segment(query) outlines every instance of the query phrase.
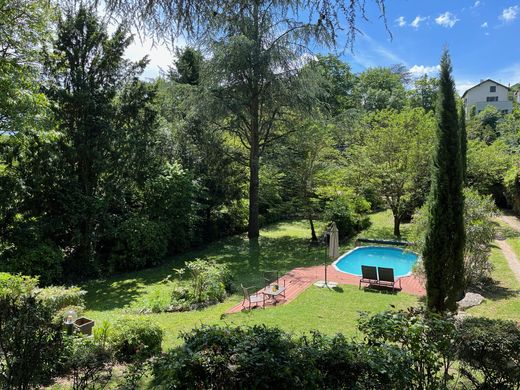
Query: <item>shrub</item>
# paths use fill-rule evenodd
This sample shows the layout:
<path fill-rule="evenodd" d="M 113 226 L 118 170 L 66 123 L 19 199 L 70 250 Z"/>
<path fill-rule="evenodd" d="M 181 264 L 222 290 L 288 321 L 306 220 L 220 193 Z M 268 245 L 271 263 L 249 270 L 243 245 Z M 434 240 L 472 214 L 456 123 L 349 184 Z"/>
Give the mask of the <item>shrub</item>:
<path fill-rule="evenodd" d="M 495 237 L 495 227 L 491 220 L 496 211 L 492 198 L 489 196 L 483 196 L 471 189 L 465 189 L 464 194 L 465 198 L 464 213 L 466 240 L 464 255 L 465 281 L 466 286 L 476 286 L 489 277 L 492 267 L 489 258 L 491 245 Z M 413 217 L 412 233 L 413 239 L 417 244 L 417 251 L 422 252 L 425 234 L 427 227 L 427 206 L 423 206 Z M 420 278 L 424 278 L 424 271 L 422 263 L 418 263 L 414 270 Z"/>
<path fill-rule="evenodd" d="M 115 356 L 118 361 L 129 363 L 136 360 L 140 361 L 145 360 L 160 353 L 163 336 L 163 332 L 161 328 L 141 318 L 137 320 L 125 320 L 117 323 L 112 331 L 110 342 L 114 350 Z"/>
<path fill-rule="evenodd" d="M 200 259 L 196 259 L 187 263 L 185 268 L 176 271 L 181 275 L 188 277 L 188 287 L 176 287 L 172 293 L 172 305 L 184 308 L 194 305 L 220 302 L 224 300 L 227 295 L 232 289 L 232 281 L 231 274 L 226 265 Z"/>
<path fill-rule="evenodd" d="M 84 296 L 86 292 L 77 287 L 71 287 L 53 286 L 35 290 L 38 300 L 45 306 L 51 310 L 55 317 L 61 320 L 67 311 L 72 309 L 79 313 L 85 309 Z"/>
<path fill-rule="evenodd" d="M 407 311 L 385 311 L 369 317 L 363 313 L 360 319 L 359 327 L 366 335 L 366 339 L 369 344 L 382 345 L 394 345 L 409 354 L 412 362 L 413 375 L 409 379 L 409 384 L 413 384 L 413 388 L 441 388 L 445 386 L 450 378 L 449 370 L 455 356 L 455 350 L 453 341 L 455 337 L 455 326 L 453 320 L 431 313 L 424 312 L 420 309 L 411 308 Z"/>
<path fill-rule="evenodd" d="M 257 326 L 250 328 L 233 328 L 210 326 L 205 326 L 183 334 L 184 345 L 169 352 L 157 359 L 153 366 L 153 385 L 161 389 L 177 388 L 181 389 L 198 388 L 226 388 L 230 389 L 247 388 L 288 388 L 292 386 L 302 387 L 303 377 L 309 374 L 307 370 L 292 370 L 290 365 L 297 365 L 300 359 L 296 359 L 295 345 L 287 334 L 275 328 L 271 329 L 261 326 Z"/>
<path fill-rule="evenodd" d="M 88 337 L 80 335 L 69 338 L 67 346 L 65 362 L 65 371 L 72 380 L 72 390 L 104 388 L 110 380 L 112 376 L 113 358 L 111 353 L 107 348 Z"/>
<path fill-rule="evenodd" d="M 314 379 L 318 388 L 334 389 L 341 388 L 383 388 L 387 387 L 398 388 L 405 388 L 413 373 L 411 369 L 412 361 L 409 354 L 396 347 L 384 345 L 372 346 L 368 348 L 363 344 L 354 343 L 345 339 L 343 335 L 339 334 L 332 337 L 325 336 L 317 332 L 313 332 L 310 338 L 302 337 L 298 342 L 301 349 L 300 356 L 305 356 L 308 361 L 307 370 L 315 369 Z"/>
<path fill-rule="evenodd" d="M 13 273 L 20 273 L 25 275 L 38 276 L 41 285 L 48 285 L 61 280 L 62 276 L 62 266 L 64 259 L 63 253 L 58 247 L 51 243 L 47 242 L 42 242 L 38 243 L 32 243 L 29 245 L 22 243 L 15 248 L 11 248 L 4 253 L 5 261 L 3 268 L 6 271 Z"/>
<path fill-rule="evenodd" d="M 145 192 L 147 195 L 147 201 L 145 207 L 145 212 L 149 215 L 152 220 L 162 222 L 168 229 L 170 233 L 168 237 L 168 247 L 171 253 L 181 252 L 189 247 L 193 239 L 194 224 L 196 219 L 195 196 L 195 183 L 179 164 L 167 164 L 159 175 L 154 176 L 146 184 Z"/>
<path fill-rule="evenodd" d="M 53 321 L 53 313 L 50 308 L 42 304 L 35 296 L 35 290 L 38 280 L 30 277 L 0 273 L 0 387 L 10 389 L 24 389 L 48 382 L 55 370 L 63 345 L 61 325 Z"/>
<path fill-rule="evenodd" d="M 368 203 L 364 199 L 354 198 L 348 195 L 344 195 L 336 198 L 328 202 L 325 208 L 324 216 L 327 221 L 335 222 L 338 229 L 340 238 L 352 237 L 355 234 L 369 226 L 369 219 L 361 213 L 368 211 L 369 207 Z"/>
<path fill-rule="evenodd" d="M 469 317 L 462 321 L 458 328 L 459 356 L 461 363 L 461 371 L 476 387 L 489 389 L 496 388 L 520 388 L 520 327 L 512 321 L 495 320 L 484 318 L 473 318 Z M 481 375 L 476 375 L 476 371 Z"/>
<path fill-rule="evenodd" d="M 124 271 L 135 270 L 159 264 L 167 252 L 169 231 L 165 223 L 150 220 L 144 216 L 134 215 L 121 223 L 116 232 L 116 243 L 110 257 L 110 266 L 113 271 Z"/>
<path fill-rule="evenodd" d="M 256 326 L 248 328 L 235 328 L 211 326 L 206 326 L 183 334 L 184 343 L 181 347 L 171 350 L 157 359 L 152 366 L 153 378 L 152 385 L 160 389 L 216 388 L 237 389 L 252 388 L 256 389 L 289 388 L 404 388 L 411 373 L 409 354 L 391 346 L 373 346 L 367 349 L 366 346 L 349 342 L 343 336 L 338 335 L 331 338 L 315 332 L 311 336 L 294 339 L 288 334 L 276 328 L 268 328 L 264 326 Z"/>
<path fill-rule="evenodd" d="M 506 191 L 506 196 L 508 201 L 512 208 L 514 213 L 518 216 L 520 216 L 520 166 L 512 166 L 506 173 L 504 179 L 504 184 Z"/>

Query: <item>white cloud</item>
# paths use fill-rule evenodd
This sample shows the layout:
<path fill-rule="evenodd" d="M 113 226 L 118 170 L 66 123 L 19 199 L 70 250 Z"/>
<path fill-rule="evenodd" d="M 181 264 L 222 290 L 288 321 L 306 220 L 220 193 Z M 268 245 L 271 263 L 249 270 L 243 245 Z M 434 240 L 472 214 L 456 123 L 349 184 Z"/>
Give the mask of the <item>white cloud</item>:
<path fill-rule="evenodd" d="M 406 25 L 406 21 L 404 17 L 402 16 L 399 17 L 395 20 L 398 26 L 400 27 L 404 27 Z"/>
<path fill-rule="evenodd" d="M 439 71 L 440 69 L 440 65 L 430 66 L 418 65 L 414 65 L 408 70 L 412 77 L 419 77 L 423 76 L 427 74 L 430 75 Z"/>
<path fill-rule="evenodd" d="M 459 20 L 455 15 L 448 11 L 446 11 L 446 12 L 438 16 L 435 20 L 436 23 L 446 28 L 452 28 L 456 23 Z"/>
<path fill-rule="evenodd" d="M 136 33 L 135 29 L 131 29 L 134 36 L 134 40 L 128 47 L 125 52 L 125 58 L 126 58 L 132 61 L 138 61 L 147 55 L 149 62 L 140 77 L 142 79 L 153 79 L 158 77 L 161 73 L 161 71 L 167 71 L 169 66 L 172 66 L 175 59 L 175 54 L 164 42 L 153 42 L 153 40 L 144 36 L 140 36 Z M 117 21 L 113 21 L 107 25 L 107 30 L 109 34 L 113 34 L 117 27 Z M 176 47 L 184 47 L 186 44 L 184 40 L 180 38 L 175 41 Z"/>
<path fill-rule="evenodd" d="M 483 22 L 485 23 L 482 23 L 480 27 L 483 28 L 487 28 L 488 27 L 488 23 L 487 22 Z"/>
<path fill-rule="evenodd" d="M 363 68 L 368 68 L 380 66 L 385 66 L 397 64 L 401 64 L 407 65 L 405 60 L 391 50 L 387 48 L 364 32 L 361 32 L 364 34 L 360 35 L 357 44 L 357 50 L 350 54 L 352 60 Z"/>
<path fill-rule="evenodd" d="M 475 2 L 472 8 L 476 8 L 480 6 L 481 2 L 479 0 L 475 1 Z"/>
<path fill-rule="evenodd" d="M 415 28 L 419 28 L 421 22 L 427 20 L 427 17 L 421 17 L 419 14 L 411 23 L 410 25 Z"/>
<path fill-rule="evenodd" d="M 141 77 L 146 79 L 149 78 L 155 78 L 159 76 L 161 70 L 165 71 L 173 64 L 174 56 L 170 50 L 164 45 L 158 44 L 154 45 L 152 41 L 146 38 L 141 41 L 137 36 L 134 41 L 127 49 L 125 53 L 125 57 L 133 61 L 139 60 L 148 54 L 149 63 L 145 69 Z"/>
<path fill-rule="evenodd" d="M 520 10 L 518 5 L 516 5 L 504 9 L 499 17 L 499 19 L 500 19 L 507 23 L 510 22 L 514 21 L 517 17 Z"/>
<path fill-rule="evenodd" d="M 455 80 L 456 89 L 458 93 L 462 96 L 463 93 L 474 86 L 480 82 L 466 79 L 463 80 Z"/>

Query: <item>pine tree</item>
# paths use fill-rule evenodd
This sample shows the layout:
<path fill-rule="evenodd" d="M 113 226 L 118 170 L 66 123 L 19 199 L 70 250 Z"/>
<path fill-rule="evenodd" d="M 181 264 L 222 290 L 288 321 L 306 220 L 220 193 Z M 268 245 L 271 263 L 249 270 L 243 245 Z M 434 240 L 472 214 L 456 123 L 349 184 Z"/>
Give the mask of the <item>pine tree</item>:
<path fill-rule="evenodd" d="M 429 204 L 429 219 L 423 256 L 427 280 L 426 284 L 428 309 L 438 312 L 443 312 L 447 310 L 455 310 L 457 298 L 463 288 L 463 255 L 465 240 L 463 213 L 464 201 L 462 189 L 463 185 L 463 165 L 461 155 L 461 138 L 459 117 L 456 105 L 454 83 L 451 74 L 452 69 L 449 55 L 446 49 L 442 56 L 438 98 L 437 105 L 437 129 L 438 141 L 434 164 L 431 190 Z"/>
<path fill-rule="evenodd" d="M 461 151 L 462 169 L 463 183 L 466 184 L 467 168 L 467 138 L 466 123 L 464 106 L 461 107 L 459 114 L 459 118 L 460 122 L 459 124 L 460 128 L 461 144 Z"/>

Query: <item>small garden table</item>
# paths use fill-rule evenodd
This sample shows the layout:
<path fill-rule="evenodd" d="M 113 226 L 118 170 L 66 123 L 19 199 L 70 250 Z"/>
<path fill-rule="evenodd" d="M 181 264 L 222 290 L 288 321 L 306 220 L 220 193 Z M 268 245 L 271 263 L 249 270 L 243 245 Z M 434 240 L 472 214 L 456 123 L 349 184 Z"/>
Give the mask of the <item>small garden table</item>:
<path fill-rule="evenodd" d="M 270 299 L 275 301 L 276 304 L 278 301 L 277 296 L 282 296 L 285 300 L 285 294 L 286 288 L 281 286 L 280 285 L 277 289 L 273 289 L 273 286 L 266 286 L 262 292 L 265 295 Z"/>

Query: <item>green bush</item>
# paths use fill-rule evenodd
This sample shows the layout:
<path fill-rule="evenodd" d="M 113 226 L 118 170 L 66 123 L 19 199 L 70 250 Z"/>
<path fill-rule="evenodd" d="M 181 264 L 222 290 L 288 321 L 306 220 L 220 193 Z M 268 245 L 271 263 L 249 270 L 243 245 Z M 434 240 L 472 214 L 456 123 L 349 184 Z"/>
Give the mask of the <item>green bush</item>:
<path fill-rule="evenodd" d="M 159 264 L 167 253 L 169 232 L 165 223 L 153 221 L 144 216 L 134 215 L 127 219 L 117 228 L 115 240 L 116 242 L 110 257 L 110 268 L 114 271 L 124 271 L 135 270 Z"/>
<path fill-rule="evenodd" d="M 186 263 L 186 267 L 177 271 L 178 273 L 188 279 L 188 285 L 177 287 L 172 291 L 172 306 L 177 307 L 180 311 L 195 305 L 206 304 L 222 302 L 225 298 L 232 290 L 232 277 L 230 272 L 226 265 L 200 259 L 196 259 Z"/>
<path fill-rule="evenodd" d="M 82 335 L 78 335 L 68 338 L 64 354 L 64 361 L 63 373 L 70 377 L 73 389 L 104 389 L 112 377 L 112 369 L 114 364 L 114 360 L 111 351 L 104 346 L 93 339 Z"/>
<path fill-rule="evenodd" d="M 77 312 L 82 312 L 85 308 L 84 296 L 86 292 L 77 287 L 52 286 L 40 289 L 36 289 L 37 298 L 43 305 L 50 309 L 54 316 L 61 320 L 68 310 L 74 310 Z"/>
<path fill-rule="evenodd" d="M 317 332 L 313 332 L 310 338 L 304 337 L 297 341 L 301 350 L 300 356 L 304 356 L 308 361 L 306 370 L 315 370 L 313 377 L 317 388 L 333 389 L 366 388 L 405 388 L 413 376 L 412 361 L 410 354 L 396 347 L 384 345 L 372 345 L 368 349 L 366 345 L 348 341 L 341 333 L 329 338 Z"/>
<path fill-rule="evenodd" d="M 486 281 L 489 277 L 492 269 L 492 265 L 489 259 L 492 243 L 495 239 L 496 231 L 495 225 L 492 220 L 496 213 L 496 208 L 491 196 L 481 195 L 471 188 L 464 189 L 464 219 L 466 239 L 464 253 L 464 277 L 466 286 L 477 286 Z M 416 244 L 416 252 L 422 252 L 428 223 L 428 206 L 426 205 L 417 211 L 413 218 L 412 233 L 412 239 Z M 416 264 L 414 271 L 418 277 L 425 279 L 423 263 L 420 262 Z"/>
<path fill-rule="evenodd" d="M 127 320 L 121 321 L 115 325 L 109 338 L 117 360 L 121 362 L 131 363 L 137 360 L 141 361 L 147 359 L 160 353 L 163 336 L 163 332 L 160 327 L 141 318 L 136 320 Z"/>
<path fill-rule="evenodd" d="M 38 279 L 30 277 L 0 273 L 0 387 L 4 389 L 25 389 L 35 387 L 47 383 L 56 371 L 63 347 L 61 324 L 54 321 L 51 309 L 41 304 L 34 294 Z"/>
<path fill-rule="evenodd" d="M 456 350 L 453 343 L 456 329 L 452 319 L 432 313 L 425 312 L 421 309 L 410 308 L 406 311 L 385 311 L 369 317 L 365 312 L 361 317 L 359 323 L 359 329 L 366 334 L 366 340 L 369 345 L 384 345 L 395 346 L 400 350 L 409 354 L 412 364 L 413 375 L 409 377 L 409 384 L 413 388 L 444 388 L 451 378 L 449 372 L 451 365 L 455 358 Z"/>
<path fill-rule="evenodd" d="M 506 196 L 509 203 L 514 213 L 518 216 L 520 216 L 520 166 L 512 166 L 506 173 L 504 179 L 504 184 L 506 191 Z"/>
<path fill-rule="evenodd" d="M 367 202 L 363 199 L 354 199 L 349 196 L 345 196 L 336 198 L 328 202 L 325 208 L 324 215 L 325 220 L 335 222 L 338 229 L 340 238 L 344 238 L 351 237 L 360 231 L 367 228 L 370 223 L 368 217 L 362 215 L 362 212 L 367 211 L 369 206 Z"/>
<path fill-rule="evenodd" d="M 288 388 L 295 386 L 302 388 L 306 383 L 307 370 L 292 370 L 292 366 L 297 365 L 300 359 L 296 359 L 295 345 L 290 336 L 275 328 L 271 329 L 259 326 L 249 328 L 205 327 L 183 334 L 184 345 L 165 354 L 157 359 L 153 366 L 153 380 L 152 385 L 160 389 L 224 388 L 228 389 L 251 388 Z"/>
<path fill-rule="evenodd" d="M 63 252 L 56 246 L 49 242 L 42 242 L 29 244 L 25 243 L 21 243 L 14 248 L 12 248 L 4 253 L 4 264 L 2 267 L 5 271 L 13 273 L 20 273 L 25 275 L 38 276 L 40 285 L 48 285 L 60 281 L 62 277 L 62 266 L 64 259 Z"/>
<path fill-rule="evenodd" d="M 520 327 L 512 321 L 495 320 L 484 318 L 474 318 L 468 317 L 458 327 L 459 358 L 461 362 L 461 371 L 477 388 L 486 389 L 502 388 L 507 389 L 520 389 Z"/>
<path fill-rule="evenodd" d="M 167 164 L 162 170 L 161 174 L 156 176 L 147 182 L 145 192 L 147 194 L 146 199 L 145 211 L 152 220 L 161 222 L 167 226 L 169 232 L 168 241 L 168 248 L 171 253 L 176 253 L 181 252 L 189 248 L 193 240 L 194 225 L 196 218 L 195 186 L 194 182 L 187 172 L 183 170 L 181 166 L 177 164 Z"/>
<path fill-rule="evenodd" d="M 375 346 L 368 348 L 364 345 L 348 342 L 341 334 L 331 338 L 314 332 L 311 337 L 294 338 L 279 329 L 256 326 L 248 328 L 235 328 L 211 326 L 206 326 L 183 334 L 184 343 L 181 347 L 171 350 L 154 361 L 152 385 L 159 389 L 218 388 L 235 389 L 308 388 L 336 389 L 365 388 L 404 388 L 411 371 L 409 354 L 391 346 Z"/>

